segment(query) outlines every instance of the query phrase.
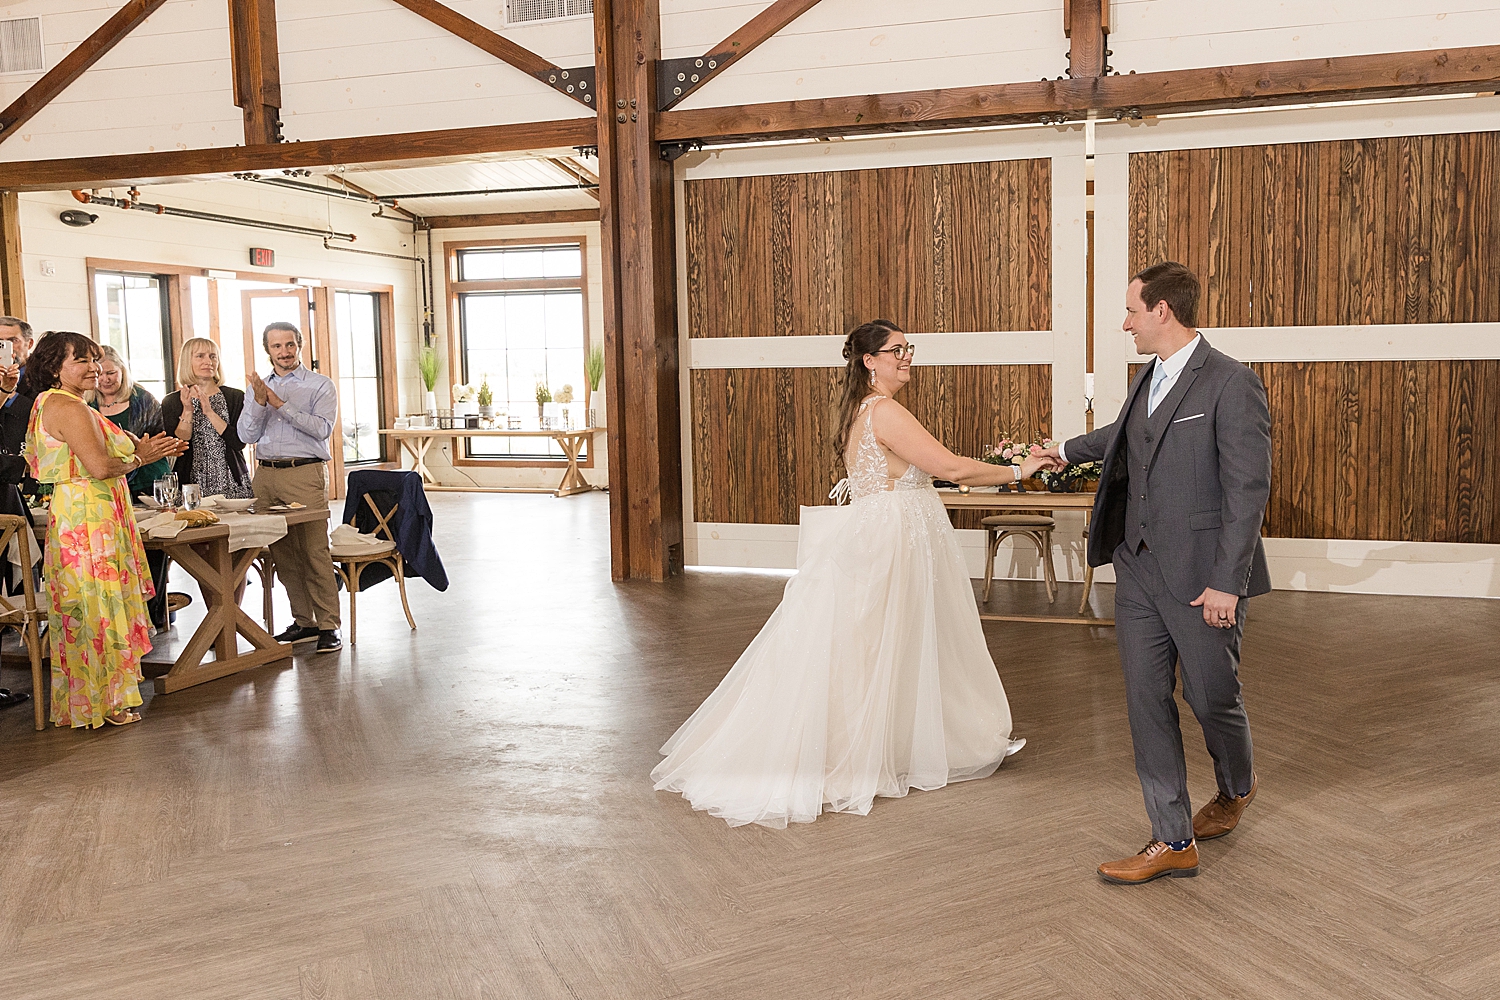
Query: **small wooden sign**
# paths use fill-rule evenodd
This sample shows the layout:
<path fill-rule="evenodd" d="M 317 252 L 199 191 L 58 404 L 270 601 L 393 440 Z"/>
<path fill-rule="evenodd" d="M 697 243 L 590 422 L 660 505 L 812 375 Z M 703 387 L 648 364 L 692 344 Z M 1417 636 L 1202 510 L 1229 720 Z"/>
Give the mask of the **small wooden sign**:
<path fill-rule="evenodd" d="M 259 267 L 270 267 L 274 266 L 275 255 L 273 250 L 266 248 L 250 248 L 250 262 L 252 266 Z"/>

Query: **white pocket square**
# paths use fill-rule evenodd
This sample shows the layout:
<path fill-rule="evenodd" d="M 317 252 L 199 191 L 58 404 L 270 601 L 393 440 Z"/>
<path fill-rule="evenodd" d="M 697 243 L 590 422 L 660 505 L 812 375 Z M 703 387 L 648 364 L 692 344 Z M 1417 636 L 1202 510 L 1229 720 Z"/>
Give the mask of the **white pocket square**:
<path fill-rule="evenodd" d="M 1198 419 L 1204 417 L 1206 413 L 1200 413 L 1198 414 L 1182 418 L 1175 419 L 1172 421 L 1174 424 Z"/>

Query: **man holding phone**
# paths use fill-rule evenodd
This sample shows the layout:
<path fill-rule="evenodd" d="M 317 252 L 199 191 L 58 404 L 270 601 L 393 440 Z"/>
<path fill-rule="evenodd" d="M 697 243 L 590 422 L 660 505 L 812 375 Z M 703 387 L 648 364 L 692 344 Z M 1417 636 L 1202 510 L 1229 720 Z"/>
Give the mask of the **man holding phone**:
<path fill-rule="evenodd" d="M 16 317 L 0 316 L 0 513 L 27 516 L 27 509 L 21 493 L 27 483 L 35 490 L 34 482 L 30 480 L 22 453 L 33 400 L 16 392 L 21 372 L 28 358 L 33 341 L 33 331 L 28 323 Z M 27 693 L 0 688 L 0 709 L 25 702 L 29 697 Z M 19 578 L 12 579 L 12 567 L 7 562 L 0 566 L 0 574 L 8 591 L 20 588 Z"/>

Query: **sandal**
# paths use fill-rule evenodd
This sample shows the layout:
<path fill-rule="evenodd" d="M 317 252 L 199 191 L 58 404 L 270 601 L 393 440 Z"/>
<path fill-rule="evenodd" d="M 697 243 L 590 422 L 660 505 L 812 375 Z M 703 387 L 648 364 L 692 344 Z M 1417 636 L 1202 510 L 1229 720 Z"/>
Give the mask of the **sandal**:
<path fill-rule="evenodd" d="M 112 725 L 122 726 L 142 721 L 142 716 L 137 712 L 130 710 L 123 710 L 125 711 L 104 716 L 104 721 Z"/>

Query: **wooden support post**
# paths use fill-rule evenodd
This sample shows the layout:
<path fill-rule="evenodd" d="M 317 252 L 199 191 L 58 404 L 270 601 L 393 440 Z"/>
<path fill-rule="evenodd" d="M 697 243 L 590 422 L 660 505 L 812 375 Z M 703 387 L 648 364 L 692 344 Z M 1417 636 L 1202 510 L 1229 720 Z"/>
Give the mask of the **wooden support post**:
<path fill-rule="evenodd" d="M 1108 0 L 1064 0 L 1064 33 L 1071 43 L 1069 53 L 1069 76 L 1074 79 L 1096 78 L 1107 75 Z"/>
<path fill-rule="evenodd" d="M 678 571 L 682 563 L 682 483 L 674 241 L 673 171 L 652 138 L 655 115 L 655 73 L 660 54 L 659 0 L 595 0 L 595 26 L 601 228 L 603 239 L 603 290 L 609 446 L 612 576 L 617 580 L 636 578 L 659 581 Z"/>
<path fill-rule="evenodd" d="M 0 314 L 23 319 L 27 317 L 22 264 L 22 251 L 18 196 L 14 191 L 0 192 Z"/>
<path fill-rule="evenodd" d="M 228 0 L 234 82 L 235 104 L 243 111 L 246 145 L 274 144 L 282 141 L 280 116 L 281 100 L 275 0 Z"/>

